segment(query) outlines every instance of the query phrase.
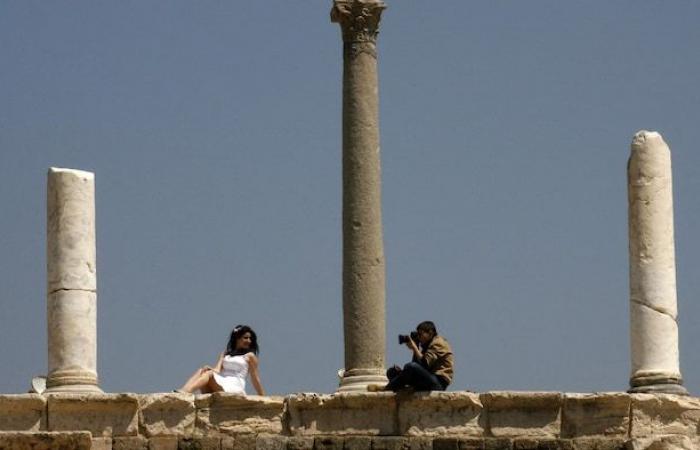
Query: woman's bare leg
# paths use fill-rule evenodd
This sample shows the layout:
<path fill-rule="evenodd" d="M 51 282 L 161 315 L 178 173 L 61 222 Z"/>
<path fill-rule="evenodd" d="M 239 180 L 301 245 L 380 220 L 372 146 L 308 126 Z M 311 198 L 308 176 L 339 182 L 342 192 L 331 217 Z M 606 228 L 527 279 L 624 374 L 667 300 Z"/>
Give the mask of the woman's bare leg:
<path fill-rule="evenodd" d="M 202 393 L 208 393 L 203 390 L 208 386 L 210 379 L 214 379 L 211 369 L 205 368 L 200 368 L 195 372 L 179 390 L 184 391 L 188 393 L 192 393 L 198 389 L 202 390 Z"/>

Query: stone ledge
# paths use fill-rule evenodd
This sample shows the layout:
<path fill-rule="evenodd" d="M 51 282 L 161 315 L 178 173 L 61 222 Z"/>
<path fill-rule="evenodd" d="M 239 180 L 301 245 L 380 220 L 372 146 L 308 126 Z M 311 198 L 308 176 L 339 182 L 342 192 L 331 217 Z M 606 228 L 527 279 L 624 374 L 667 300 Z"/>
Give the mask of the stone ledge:
<path fill-rule="evenodd" d="M 532 441 L 569 443 L 574 448 L 594 448 L 600 440 L 607 445 L 616 440 L 634 440 L 636 446 L 663 446 L 667 442 L 696 442 L 700 437 L 700 398 L 662 394 L 597 393 L 593 394 L 518 392 L 436 392 L 395 394 L 394 393 L 295 394 L 285 397 L 242 396 L 222 393 L 195 396 L 186 394 L 51 394 L 45 397 L 34 394 L 0 395 L 0 432 L 90 432 L 94 448 L 165 447 L 176 445 L 196 446 L 206 442 L 210 448 L 216 442 L 253 450 L 304 450 L 315 445 L 323 447 L 343 442 L 343 450 L 388 450 L 432 450 L 434 440 L 438 446 L 455 444 L 445 438 L 461 437 L 463 442 L 457 450 L 465 450 L 472 441 L 482 439 L 490 445 L 502 438 L 526 446 Z"/>
<path fill-rule="evenodd" d="M 42 396 L 38 394 L 23 394 L 19 395 L 0 395 L 0 431 L 42 431 L 46 430 L 46 399 Z"/>

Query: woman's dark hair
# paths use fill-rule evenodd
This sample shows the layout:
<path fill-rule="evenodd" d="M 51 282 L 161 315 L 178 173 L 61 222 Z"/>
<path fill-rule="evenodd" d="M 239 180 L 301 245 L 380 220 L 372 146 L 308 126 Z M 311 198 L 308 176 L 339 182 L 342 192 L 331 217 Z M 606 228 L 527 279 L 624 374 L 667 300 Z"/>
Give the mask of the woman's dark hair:
<path fill-rule="evenodd" d="M 432 335 L 437 335 L 437 331 L 435 325 L 432 321 L 423 321 L 417 325 L 416 330 L 426 332 L 434 334 Z"/>
<path fill-rule="evenodd" d="M 229 342 L 228 342 L 225 354 L 230 356 L 234 356 L 238 354 L 244 354 L 242 353 L 252 352 L 257 355 L 259 352 L 259 347 L 257 341 L 257 336 L 254 330 L 250 327 L 246 325 L 237 325 L 231 332 Z M 236 346 L 236 341 L 246 333 L 250 333 L 251 337 L 251 343 L 248 351 L 244 352 L 237 351 Z"/>

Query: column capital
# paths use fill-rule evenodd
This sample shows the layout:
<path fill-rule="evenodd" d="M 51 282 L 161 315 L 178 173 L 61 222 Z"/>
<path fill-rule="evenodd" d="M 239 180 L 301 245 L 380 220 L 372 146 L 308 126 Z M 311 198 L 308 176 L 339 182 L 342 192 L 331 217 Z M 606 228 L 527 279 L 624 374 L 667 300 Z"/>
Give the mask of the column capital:
<path fill-rule="evenodd" d="M 376 43 L 381 15 L 382 11 L 386 8 L 386 4 L 380 0 L 334 0 L 333 6 L 331 12 L 331 22 L 339 23 L 341 27 L 343 40 L 345 42 L 367 42 Z"/>

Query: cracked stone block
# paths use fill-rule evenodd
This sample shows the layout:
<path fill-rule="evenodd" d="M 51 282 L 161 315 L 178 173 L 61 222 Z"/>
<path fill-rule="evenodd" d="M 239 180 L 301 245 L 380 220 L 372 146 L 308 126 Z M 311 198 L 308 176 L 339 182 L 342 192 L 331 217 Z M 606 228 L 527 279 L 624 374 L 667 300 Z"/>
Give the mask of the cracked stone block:
<path fill-rule="evenodd" d="M 287 446 L 287 436 L 271 435 L 266 435 L 258 435 L 256 441 L 256 450 L 286 450 Z"/>
<path fill-rule="evenodd" d="M 700 399 L 691 397 L 668 394 L 632 394 L 632 422 L 630 435 L 634 438 L 655 435 L 674 434 L 695 436 L 700 434 Z"/>
<path fill-rule="evenodd" d="M 571 438 L 587 436 L 628 436 L 631 400 L 629 395 L 624 393 L 579 394 L 570 393 L 564 395 L 562 415 L 561 435 L 565 438 Z"/>
<path fill-rule="evenodd" d="M 91 434 L 88 432 L 0 432 L 0 449 L 7 450 L 90 450 L 92 446 Z"/>
<path fill-rule="evenodd" d="M 94 437 L 109 436 L 137 435 L 138 429 L 138 397 L 134 394 L 51 394 L 48 398 L 48 423 L 49 431 L 74 431 L 81 430 L 90 431 Z"/>
<path fill-rule="evenodd" d="M 537 439 L 527 438 L 525 439 L 515 439 L 513 442 L 513 450 L 560 450 L 559 440 L 551 439 Z"/>
<path fill-rule="evenodd" d="M 480 395 L 481 400 L 487 412 L 488 429 L 494 437 L 510 436 L 515 437 L 526 437 L 530 436 L 542 438 L 549 438 L 558 437 L 560 433 L 562 397 L 561 393 L 549 392 L 491 392 Z"/>
<path fill-rule="evenodd" d="M 23 394 L 19 395 L 0 395 L 0 431 L 43 431 L 46 427 L 46 399 L 42 396 L 38 394 Z"/>
<path fill-rule="evenodd" d="M 148 450 L 178 450 L 179 443 L 178 436 L 159 436 L 153 437 L 148 439 Z"/>
<path fill-rule="evenodd" d="M 112 441 L 112 450 L 148 450 L 148 440 L 143 436 L 121 436 L 119 437 L 114 437 Z"/>
<path fill-rule="evenodd" d="M 189 435 L 193 433 L 196 416 L 194 400 L 194 395 L 175 393 L 142 395 L 138 396 L 139 404 L 139 415 L 140 429 L 143 434 L 149 437 L 163 435 Z"/>
<path fill-rule="evenodd" d="M 180 437 L 178 443 L 178 450 L 221 450 L 221 439 L 218 437 L 211 437 L 200 437 L 186 438 Z"/>
<path fill-rule="evenodd" d="M 406 396 L 397 396 L 398 410 L 399 434 L 414 436 L 426 435 L 430 436 L 447 434 L 454 435 L 483 436 L 486 421 L 481 416 L 483 406 L 478 394 L 469 392 L 421 392 Z"/>
<path fill-rule="evenodd" d="M 372 450 L 410 450 L 410 446 L 409 439 L 404 437 L 397 437 L 394 436 L 390 437 L 373 437 L 371 441 L 372 443 Z"/>
<path fill-rule="evenodd" d="M 266 396 L 245 396 L 236 394 L 220 393 L 215 393 L 195 397 L 196 415 L 196 431 L 201 434 L 216 432 L 224 434 L 252 434 L 263 433 L 278 434 L 282 432 L 282 421 L 284 406 L 284 401 L 282 397 Z"/>
<path fill-rule="evenodd" d="M 560 443 L 561 450 L 627 450 L 626 444 L 627 440 L 626 438 L 618 437 L 612 437 L 608 438 L 604 437 L 586 437 L 584 438 L 579 438 L 563 440 Z"/>
<path fill-rule="evenodd" d="M 316 437 L 314 440 L 314 450 L 343 450 L 344 444 L 344 438 L 339 436 L 325 436 L 321 437 Z"/>
<path fill-rule="evenodd" d="M 315 394 L 296 394 L 287 397 L 288 421 L 290 432 L 295 435 L 316 434 L 341 435 L 397 435 L 397 410 L 396 395 L 392 393 L 357 393 L 353 392 L 329 395 Z"/>
<path fill-rule="evenodd" d="M 642 438 L 636 438 L 629 441 L 625 450 L 697 450 L 700 446 L 700 439 L 687 436 L 671 435 L 666 436 L 657 436 Z"/>
<path fill-rule="evenodd" d="M 344 441 L 344 450 L 371 450 L 372 446 L 372 438 L 368 436 L 347 436 Z"/>

